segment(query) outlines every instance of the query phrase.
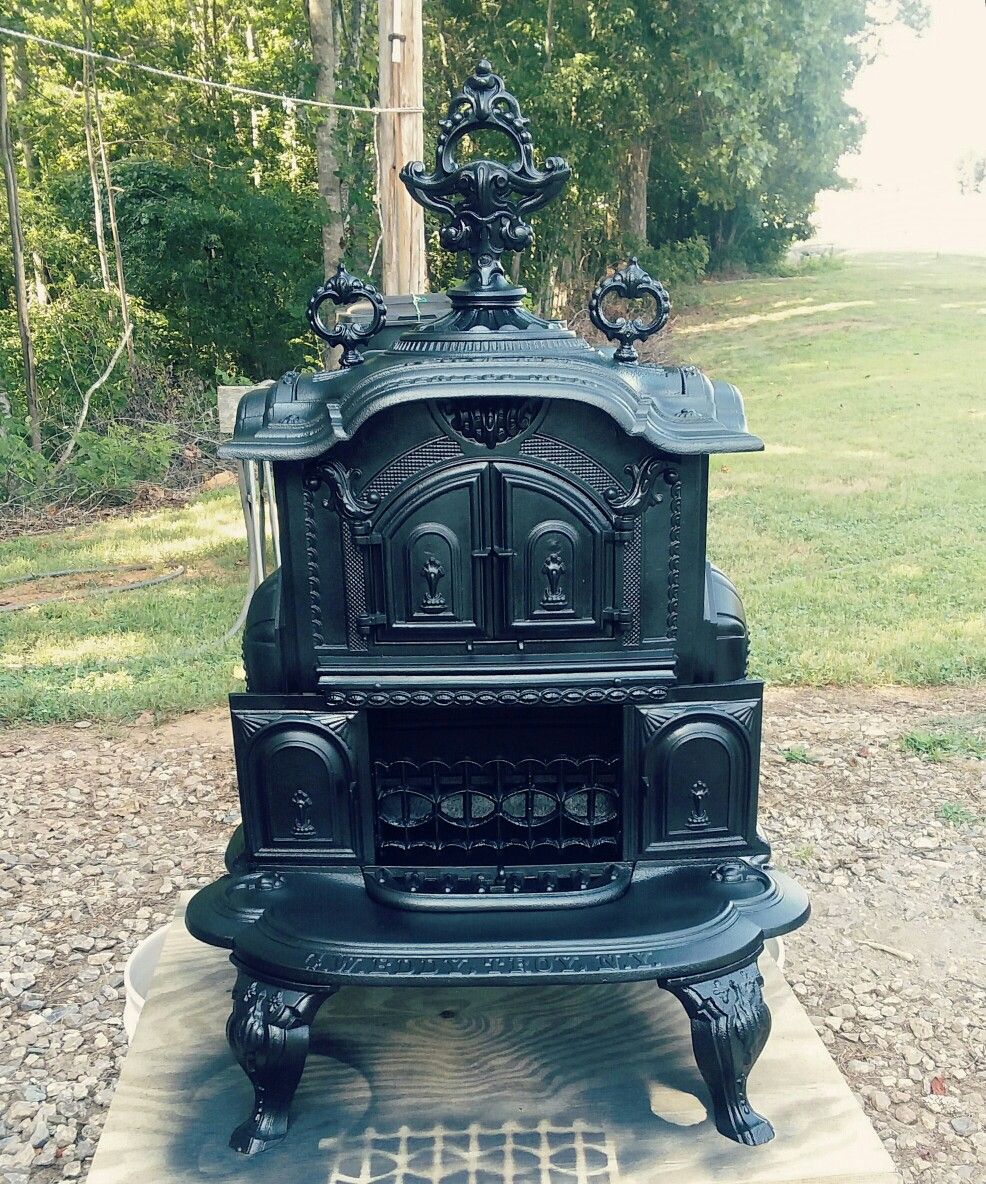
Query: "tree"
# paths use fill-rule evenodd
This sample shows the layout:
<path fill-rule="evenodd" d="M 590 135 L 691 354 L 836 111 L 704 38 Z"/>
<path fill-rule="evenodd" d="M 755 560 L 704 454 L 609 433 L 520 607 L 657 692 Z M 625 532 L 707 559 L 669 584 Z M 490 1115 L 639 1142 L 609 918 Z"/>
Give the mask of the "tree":
<path fill-rule="evenodd" d="M 978 155 L 972 151 L 963 156 L 957 164 L 956 168 L 959 190 L 962 195 L 978 194 L 983 192 L 986 187 L 986 155 Z"/>
<path fill-rule="evenodd" d="M 268 183 L 259 190 L 253 185 L 249 169 L 223 174 L 208 182 L 198 170 L 142 161 L 126 161 L 116 166 L 117 207 L 121 241 L 128 257 L 130 290 L 157 319 L 159 338 L 184 354 L 182 364 L 208 376 L 220 371 L 244 373 L 255 379 L 270 377 L 305 360 L 305 344 L 296 344 L 308 296 L 321 279 L 319 243 L 320 204 L 311 196 L 294 195 L 285 183 Z M 65 204 L 82 225 L 90 217 L 85 188 L 78 185 Z"/>
<path fill-rule="evenodd" d="M 20 406 L 16 418 L 38 423 L 45 452 L 56 456 L 78 418 L 88 380 L 71 377 L 80 355 L 92 376 L 103 373 L 130 317 L 141 393 L 152 379 L 160 392 L 190 373 L 200 384 L 227 373 L 262 377 L 318 359 L 304 326 L 305 297 L 343 252 L 352 271 L 369 271 L 380 231 L 375 205 L 374 118 L 303 106 L 304 98 L 366 106 L 377 104 L 376 12 L 369 0 L 161 0 L 16 0 L 6 23 L 71 45 L 90 39 L 94 50 L 183 74 L 284 94 L 285 102 L 270 102 L 111 65 L 93 67 L 74 54 L 38 47 L 16 47 L 6 171 L 17 199 L 15 251 L 0 254 L 0 373 Z M 838 182 L 837 161 L 858 142 L 861 126 L 845 95 L 880 30 L 861 0 L 574 0 L 426 0 L 425 135 L 433 146 L 437 117 L 481 56 L 490 58 L 531 118 L 537 152 L 567 157 L 574 177 L 560 201 L 535 219 L 536 246 L 508 263 L 542 311 L 564 314 L 582 306 L 594 280 L 612 263 L 636 251 L 665 278 L 698 274 L 707 266 L 769 267 L 795 238 L 807 234 L 815 193 Z M 96 432 L 127 404 L 126 376 L 120 366 L 92 396 L 85 430 Z M 461 261 L 439 250 L 431 222 L 428 265 L 434 288 L 452 283 Z M 33 335 L 35 384 L 20 382 L 26 361 L 18 321 Z M 916 0 L 889 0 L 883 11 L 919 24 Z"/>
<path fill-rule="evenodd" d="M 38 391 L 24 267 L 24 245 L 21 227 L 18 194 L 9 115 L 6 52 L 0 46 L 0 153 L 4 178 L 13 267 L 13 281 L 22 358 L 32 449 L 39 453 L 42 447 L 38 401 Z"/>
<path fill-rule="evenodd" d="M 336 150 L 336 131 L 338 120 L 336 110 L 326 110 L 319 123 L 316 134 L 316 150 L 319 192 L 324 203 L 322 232 L 323 264 L 325 276 L 331 275 L 342 258 L 345 224 L 343 209 L 344 193 Z M 339 57 L 336 24 L 336 7 L 332 0 L 304 0 L 315 69 L 315 98 L 322 102 L 336 103 L 336 77 Z"/>
<path fill-rule="evenodd" d="M 874 28 L 864 0 L 654 0 L 646 5 L 607 0 L 545 6 L 522 0 L 438 0 L 425 9 L 430 44 L 429 107 L 442 105 L 451 88 L 482 51 L 507 78 L 534 122 L 537 143 L 570 159 L 574 176 L 559 217 L 556 206 L 533 256 L 537 288 L 556 292 L 567 271 L 598 270 L 614 252 L 704 236 L 718 265 L 768 263 L 794 237 L 804 235 L 815 193 L 838 183 L 837 160 L 859 142 L 859 119 L 846 100 L 846 91 L 873 45 Z M 891 15 L 920 25 L 923 9 L 907 0 L 885 7 Z"/>
<path fill-rule="evenodd" d="M 120 239 L 116 216 L 115 200 L 110 167 L 102 125 L 99 94 L 95 76 L 95 68 L 88 56 L 84 61 L 83 84 L 86 96 L 86 113 L 87 145 L 90 156 L 90 166 L 95 174 L 93 155 L 93 141 L 96 149 L 113 246 L 117 296 L 119 300 L 123 332 L 122 339 L 127 352 L 130 369 L 133 374 L 135 363 L 133 334 Z M 83 0 L 82 9 L 86 48 L 91 49 L 92 12 L 90 0 Z M 94 202 L 99 202 L 99 184 L 93 184 Z"/>

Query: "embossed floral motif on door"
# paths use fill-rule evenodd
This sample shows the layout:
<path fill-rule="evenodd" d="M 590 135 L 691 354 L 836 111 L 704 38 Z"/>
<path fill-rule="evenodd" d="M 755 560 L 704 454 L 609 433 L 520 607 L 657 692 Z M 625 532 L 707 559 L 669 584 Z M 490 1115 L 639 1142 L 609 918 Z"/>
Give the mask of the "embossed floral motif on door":
<path fill-rule="evenodd" d="M 445 597 L 438 589 L 439 583 L 446 575 L 445 568 L 433 553 L 429 552 L 425 556 L 425 561 L 420 569 L 420 574 L 425 580 L 427 589 L 420 603 L 421 611 L 432 614 L 444 611 L 447 603 Z"/>
<path fill-rule="evenodd" d="M 568 606 L 568 597 L 561 585 L 561 580 L 567 569 L 560 552 L 556 550 L 549 552 L 540 570 L 546 579 L 546 587 L 541 597 L 540 604 L 542 608 L 548 611 L 560 611 Z"/>

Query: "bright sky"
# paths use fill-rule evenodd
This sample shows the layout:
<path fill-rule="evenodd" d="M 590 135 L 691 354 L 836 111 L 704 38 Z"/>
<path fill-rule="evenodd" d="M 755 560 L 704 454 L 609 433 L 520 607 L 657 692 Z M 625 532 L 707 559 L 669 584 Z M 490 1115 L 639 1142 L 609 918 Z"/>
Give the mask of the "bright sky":
<path fill-rule="evenodd" d="M 815 220 L 819 240 L 850 249 L 963 251 L 986 254 L 986 196 L 961 198 L 955 165 L 968 152 L 986 156 L 986 5 L 983 0 L 927 0 L 931 20 L 928 29 L 920 36 L 899 25 L 887 30 L 880 58 L 862 70 L 849 97 L 867 122 L 861 153 L 844 158 L 840 172 L 858 185 L 855 191 L 821 193 Z"/>

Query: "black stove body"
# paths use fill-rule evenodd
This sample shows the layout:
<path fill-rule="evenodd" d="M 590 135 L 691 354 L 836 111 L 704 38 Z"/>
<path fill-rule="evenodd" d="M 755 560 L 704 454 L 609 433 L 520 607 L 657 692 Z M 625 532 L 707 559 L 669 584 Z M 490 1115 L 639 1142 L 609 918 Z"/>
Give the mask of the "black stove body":
<path fill-rule="evenodd" d="M 447 218 L 442 243 L 469 252 L 473 267 L 443 316 L 412 314 L 409 331 L 387 335 L 384 300 L 341 268 L 314 296 L 309 312 L 315 332 L 345 349 L 339 371 L 287 376 L 244 397 L 226 455 L 273 462 L 283 565 L 254 595 L 243 646 L 249 691 L 230 697 L 243 822 L 227 850 L 228 874 L 195 896 L 186 914 L 192 934 L 229 949 L 238 973 L 227 1036 L 256 1091 L 253 1113 L 232 1135 L 233 1148 L 251 1154 L 283 1139 L 315 1012 L 328 996 L 348 983 L 399 985 L 653 980 L 683 1000 L 719 1131 L 746 1144 L 764 1143 L 774 1132 L 746 1101 L 745 1080 L 770 1031 L 756 962 L 765 938 L 799 926 L 809 911 L 804 892 L 768 865 L 769 850 L 756 828 L 762 684 L 746 677 L 747 631 L 736 588 L 706 558 L 708 455 L 757 449 L 735 388 L 688 368 L 640 364 L 633 346 L 666 323 L 667 293 L 632 261 L 600 284 L 589 301 L 591 319 L 618 347 L 609 353 L 526 311 L 499 258 L 531 241 L 526 216 L 561 190 L 569 170 L 557 157 L 535 166 L 526 119 L 485 61 L 457 94 L 441 127 L 433 173 L 414 163 L 401 174 L 412 196 Z M 463 134 L 492 128 L 514 145 L 514 163 L 455 159 Z M 649 323 L 613 316 L 611 296 L 653 300 Z M 325 303 L 362 304 L 366 314 L 329 328 L 320 313 Z"/>

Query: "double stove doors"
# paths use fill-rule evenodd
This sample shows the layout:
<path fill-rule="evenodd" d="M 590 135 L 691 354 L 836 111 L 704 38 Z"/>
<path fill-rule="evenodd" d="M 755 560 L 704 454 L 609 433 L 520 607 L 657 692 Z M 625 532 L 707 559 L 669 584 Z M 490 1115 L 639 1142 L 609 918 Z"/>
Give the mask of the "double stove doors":
<path fill-rule="evenodd" d="M 604 637 L 612 636 L 617 577 L 612 527 L 608 515 L 592 494 L 554 472 L 530 464 L 476 461 L 433 472 L 387 505 L 373 526 L 374 544 L 370 549 L 370 594 L 376 602 L 371 636 L 378 642 L 417 642 Z"/>

